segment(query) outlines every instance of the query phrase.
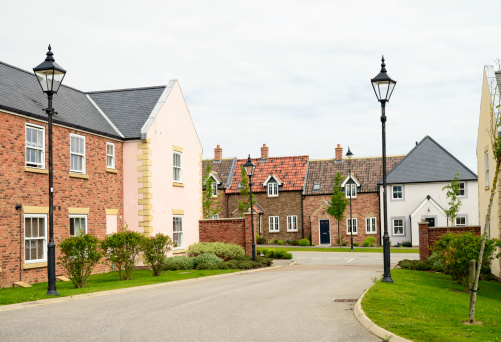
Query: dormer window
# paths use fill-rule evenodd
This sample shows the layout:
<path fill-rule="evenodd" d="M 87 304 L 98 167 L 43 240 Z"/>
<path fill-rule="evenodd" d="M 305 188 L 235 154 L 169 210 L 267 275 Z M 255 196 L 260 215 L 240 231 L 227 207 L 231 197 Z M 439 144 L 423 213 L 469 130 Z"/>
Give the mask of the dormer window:
<path fill-rule="evenodd" d="M 267 189 L 268 197 L 278 197 L 279 187 L 279 186 L 283 185 L 281 180 L 278 176 L 274 175 L 270 175 L 263 184 L 266 188 Z"/>
<path fill-rule="evenodd" d="M 211 183 L 212 189 L 212 197 L 217 197 L 217 185 L 216 181 L 213 181 L 212 185 Z"/>
<path fill-rule="evenodd" d="M 357 196 L 357 190 L 361 185 L 357 178 L 352 174 L 352 175 L 347 177 L 343 182 L 341 185 L 344 189 L 346 198 L 356 198 Z"/>
<path fill-rule="evenodd" d="M 278 183 L 268 183 L 268 196 L 278 196 Z"/>
<path fill-rule="evenodd" d="M 321 187 L 321 183 L 314 183 L 313 186 L 312 191 L 315 192 L 320 191 Z"/>

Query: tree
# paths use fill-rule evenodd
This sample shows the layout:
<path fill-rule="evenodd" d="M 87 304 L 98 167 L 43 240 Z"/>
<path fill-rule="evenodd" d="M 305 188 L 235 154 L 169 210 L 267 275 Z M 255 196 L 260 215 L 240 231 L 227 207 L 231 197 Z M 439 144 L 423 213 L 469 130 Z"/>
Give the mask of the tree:
<path fill-rule="evenodd" d="M 248 201 L 250 192 L 249 183 L 249 179 L 243 167 L 241 167 L 241 180 L 239 186 L 240 184 L 240 198 L 242 198 L 243 199 L 236 198 L 235 201 L 237 208 L 238 212 L 239 210 L 240 217 L 244 217 L 244 213 L 251 208 L 250 204 Z M 252 202 L 253 204 L 257 203 L 254 200 L 254 195 L 252 195 Z"/>
<path fill-rule="evenodd" d="M 334 178 L 333 183 L 333 194 L 331 198 L 331 204 L 327 207 L 326 212 L 330 215 L 334 217 L 338 222 L 338 237 L 340 249 L 342 244 L 342 240 L 340 234 L 340 221 L 343 219 L 345 210 L 349 202 L 345 195 L 342 191 L 341 184 L 342 176 L 340 172 L 337 172 Z"/>
<path fill-rule="evenodd" d="M 460 208 L 462 204 L 460 199 L 456 198 L 459 193 L 459 173 L 456 173 L 454 178 L 451 183 L 443 187 L 442 190 L 447 190 L 446 196 L 449 200 L 449 208 L 444 210 L 447 217 L 447 222 L 451 221 L 451 225 L 453 225 L 455 219 Z"/>
<path fill-rule="evenodd" d="M 212 169 L 210 163 L 208 163 L 206 169 L 205 175 L 203 179 L 203 183 L 202 183 L 205 188 L 204 192 L 203 190 L 202 201 L 203 213 L 204 217 L 209 218 L 217 214 L 221 211 L 220 203 L 219 201 L 220 195 L 218 194 L 214 197 L 214 189 L 213 187 L 214 183 L 214 179 L 210 176 Z"/>

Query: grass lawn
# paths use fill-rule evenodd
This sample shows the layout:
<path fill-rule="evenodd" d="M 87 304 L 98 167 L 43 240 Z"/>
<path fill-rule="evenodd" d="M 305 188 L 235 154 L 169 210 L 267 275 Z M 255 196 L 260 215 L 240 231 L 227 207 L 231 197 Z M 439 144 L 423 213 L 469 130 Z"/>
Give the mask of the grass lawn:
<path fill-rule="evenodd" d="M 119 281 L 118 275 L 117 271 L 102 274 L 90 275 L 87 281 L 87 287 L 79 289 L 74 288 L 72 282 L 62 282 L 58 281 L 56 284 L 57 290 L 61 297 L 71 296 L 80 294 L 132 287 L 144 285 L 160 283 L 186 279 L 203 277 L 220 274 L 236 272 L 241 270 L 196 270 L 172 271 L 162 272 L 160 276 L 156 277 L 152 277 L 152 271 L 148 270 L 134 270 L 132 279 L 127 281 Z M 0 305 L 19 303 L 57 297 L 58 296 L 49 296 L 45 295 L 47 291 L 47 282 L 43 283 L 38 283 L 29 288 L 4 288 L 0 289 Z"/>
<path fill-rule="evenodd" d="M 351 252 L 351 247 L 345 247 L 341 248 L 337 247 L 319 248 L 315 247 L 316 248 L 308 247 L 293 247 L 287 246 L 283 247 L 272 245 L 268 246 L 258 247 L 261 248 L 272 248 L 276 249 L 280 248 L 285 249 L 290 252 L 298 251 L 311 252 Z M 360 247 L 354 247 L 354 252 L 373 253 L 383 253 L 383 247 L 366 247 L 368 248 Z M 390 248 L 390 253 L 419 253 L 419 248 Z"/>
<path fill-rule="evenodd" d="M 465 287 L 452 282 L 449 275 L 400 269 L 392 270 L 392 278 L 395 283 L 387 283 L 377 282 L 365 295 L 362 302 L 362 307 L 368 317 L 379 326 L 391 332 L 414 341 L 501 341 L 501 282 L 480 281 L 476 307 L 475 320 L 484 323 L 480 325 L 465 325 L 460 322 L 468 320 L 469 308 L 469 294 L 465 292 Z"/>

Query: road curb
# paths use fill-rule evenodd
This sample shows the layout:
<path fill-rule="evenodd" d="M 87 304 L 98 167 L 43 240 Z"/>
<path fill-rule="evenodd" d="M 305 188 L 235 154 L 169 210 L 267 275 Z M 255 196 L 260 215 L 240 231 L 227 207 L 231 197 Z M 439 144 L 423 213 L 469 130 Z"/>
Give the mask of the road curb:
<path fill-rule="evenodd" d="M 4 305 L 0 306 L 0 312 L 23 309 L 31 308 L 66 302 L 85 299 L 112 295 L 141 290 L 170 286 L 177 284 L 204 280 L 234 275 L 238 275 L 275 269 L 292 266 L 297 263 L 293 260 L 289 265 L 281 266 L 274 266 L 268 267 L 235 272 L 195 278 L 152 284 L 126 288 L 103 291 L 80 294 L 72 296 L 51 298 L 28 302 L 19 303 Z"/>
<path fill-rule="evenodd" d="M 412 341 L 396 335 L 380 327 L 370 320 L 365 314 L 361 306 L 362 299 L 369 290 L 375 283 L 374 283 L 359 297 L 355 304 L 353 312 L 355 317 L 361 325 L 374 335 L 383 339 L 387 337 L 391 337 L 391 342 L 412 342 Z"/>

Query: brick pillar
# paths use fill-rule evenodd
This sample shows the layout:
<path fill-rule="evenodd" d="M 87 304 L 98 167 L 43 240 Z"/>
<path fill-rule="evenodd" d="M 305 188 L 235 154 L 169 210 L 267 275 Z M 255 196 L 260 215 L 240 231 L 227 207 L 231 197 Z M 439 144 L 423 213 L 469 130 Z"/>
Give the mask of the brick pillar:
<path fill-rule="evenodd" d="M 220 148 L 220 145 L 216 145 L 218 146 L 214 149 L 214 160 L 221 160 L 222 158 L 222 148 Z"/>
<path fill-rule="evenodd" d="M 339 161 L 343 159 L 343 149 L 340 145 L 339 143 L 335 149 L 335 160 Z"/>
<path fill-rule="evenodd" d="M 430 256 L 430 251 L 429 246 L 430 248 L 429 239 L 429 231 L 428 222 L 424 221 L 424 218 L 422 218 L 422 222 L 418 222 L 419 232 L 419 248 L 420 260 L 426 260 L 426 258 Z"/>
<path fill-rule="evenodd" d="M 261 159 L 268 159 L 269 153 L 269 148 L 265 145 L 267 144 L 263 144 L 263 147 L 261 147 Z"/>

